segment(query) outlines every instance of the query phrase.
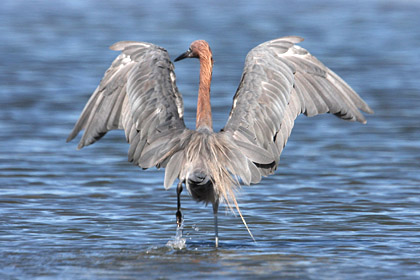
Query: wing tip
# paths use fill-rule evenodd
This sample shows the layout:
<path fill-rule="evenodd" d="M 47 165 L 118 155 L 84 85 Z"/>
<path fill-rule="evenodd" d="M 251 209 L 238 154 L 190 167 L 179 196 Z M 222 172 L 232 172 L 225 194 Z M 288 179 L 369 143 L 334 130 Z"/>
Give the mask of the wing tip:
<path fill-rule="evenodd" d="M 305 40 L 303 39 L 305 38 L 295 35 L 289 35 L 291 36 L 287 36 L 279 38 L 279 40 L 286 40 L 295 44 L 299 43 Z"/>
<path fill-rule="evenodd" d="M 85 139 L 84 141 L 84 135 L 78 144 L 76 149 L 79 150 L 86 146 L 90 145 L 90 143 L 87 143 Z M 66 143 L 68 143 L 74 139 L 77 135 L 79 131 L 76 134 L 72 133 L 71 133 L 66 140 Z"/>
<path fill-rule="evenodd" d="M 78 134 L 81 131 L 79 130 L 73 129 L 73 130 L 69 135 L 66 140 L 66 143 L 68 143 L 72 141 Z"/>
<path fill-rule="evenodd" d="M 363 108 L 363 111 L 368 114 L 374 114 L 374 110 L 372 109 L 368 106 L 365 108 Z"/>
<path fill-rule="evenodd" d="M 69 135 L 66 140 L 66 143 L 68 143 L 75 138 L 73 137 L 75 136 Z"/>
<path fill-rule="evenodd" d="M 117 42 L 113 44 L 108 48 L 115 51 L 122 51 L 125 47 L 130 41 L 120 41 L 118 42 Z"/>
<path fill-rule="evenodd" d="M 133 45 L 145 45 L 144 43 L 135 41 L 120 41 L 113 44 L 109 47 L 112 50 L 117 51 L 121 51 L 125 49 L 127 47 Z"/>
<path fill-rule="evenodd" d="M 81 150 L 85 145 L 81 142 L 79 142 L 78 147 L 77 145 L 76 150 Z M 72 139 L 70 136 L 66 139 L 66 143 L 68 143 L 74 139 L 74 136 Z"/>

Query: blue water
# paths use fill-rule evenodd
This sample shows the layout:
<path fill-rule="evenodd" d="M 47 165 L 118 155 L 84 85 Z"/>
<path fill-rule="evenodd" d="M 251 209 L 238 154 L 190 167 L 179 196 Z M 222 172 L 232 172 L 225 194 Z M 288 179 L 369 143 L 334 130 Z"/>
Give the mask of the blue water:
<path fill-rule="evenodd" d="M 252 4 L 245 1 L 155 1 L 44 1 L 4 0 L 0 10 L 0 279 L 174 279 L 187 278 L 236 279 L 260 278 L 266 279 L 420 279 L 420 58 L 420 1 L 256 1 Z M 212 100 L 215 128 L 220 129 L 226 121 L 247 52 L 259 43 L 285 35 L 298 35 L 306 38 L 302 45 L 347 81 L 375 111 L 366 125 L 346 122 L 329 115 L 311 118 L 299 117 L 282 157 L 278 171 L 257 185 L 242 188 L 239 203 L 243 214 L 257 242 L 253 242 L 238 217 L 221 208 L 219 219 L 220 249 L 213 248 L 213 221 L 211 207 L 194 203 L 184 192 L 182 199 L 185 218 L 184 233 L 187 248 L 179 250 L 165 246 L 175 235 L 176 188 L 165 191 L 163 187 L 163 171 L 154 169 L 143 171 L 126 161 L 128 146 L 121 131 L 113 131 L 93 146 L 76 151 L 77 140 L 66 145 L 66 139 L 88 98 L 117 53 L 109 50 L 108 46 L 119 40 L 148 41 L 165 47 L 173 58 L 185 51 L 194 39 L 206 39 L 212 47 L 215 63 L 213 75 Z M 195 106 L 198 83 L 198 62 L 192 60 L 176 64 L 177 84 L 184 97 L 187 125 L 194 128 Z"/>

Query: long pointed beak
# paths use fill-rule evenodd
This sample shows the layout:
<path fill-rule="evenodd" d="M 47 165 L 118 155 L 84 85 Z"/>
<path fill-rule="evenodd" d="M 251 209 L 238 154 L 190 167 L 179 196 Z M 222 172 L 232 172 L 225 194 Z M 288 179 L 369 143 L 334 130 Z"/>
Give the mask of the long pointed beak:
<path fill-rule="evenodd" d="M 175 62 L 179 61 L 183 59 L 193 57 L 191 56 L 192 52 L 190 49 L 188 50 L 176 58 L 174 61 Z"/>

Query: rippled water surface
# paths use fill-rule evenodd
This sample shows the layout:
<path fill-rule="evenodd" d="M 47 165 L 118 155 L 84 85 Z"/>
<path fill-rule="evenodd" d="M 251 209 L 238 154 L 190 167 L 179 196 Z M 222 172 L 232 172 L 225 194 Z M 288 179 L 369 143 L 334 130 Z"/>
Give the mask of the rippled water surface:
<path fill-rule="evenodd" d="M 419 1 L 258 1 L 254 4 L 245 2 L 215 1 L 210 4 L 197 1 L 159 1 L 147 4 L 143 1 L 33 1 L 5 0 L 0 9 L 0 279 L 176 279 L 197 278 L 244 279 L 253 276 L 264 279 L 420 279 L 420 62 Z M 265 178 L 260 184 L 242 188 L 239 206 L 257 241 L 252 241 L 239 218 L 222 209 L 219 217 L 221 242 L 218 250 L 213 248 L 213 221 L 211 208 L 195 203 L 183 192 L 186 248 L 179 250 L 165 246 L 175 235 L 176 190 L 163 188 L 163 170 L 142 171 L 126 161 L 127 146 L 122 131 L 113 131 L 93 146 L 76 151 L 77 141 L 66 144 L 65 140 L 88 98 L 116 54 L 107 47 L 118 40 L 148 41 L 166 47 L 173 58 L 186 50 L 192 40 L 203 38 L 211 43 L 215 61 L 212 92 L 212 102 L 216 130 L 224 126 L 241 73 L 245 56 L 251 48 L 266 40 L 294 33 L 307 39 L 301 44 L 345 79 L 375 109 L 375 114 L 367 116 L 367 125 L 346 122 L 329 115 L 311 118 L 299 117 L 275 175 Z M 189 60 L 176 65 L 177 81 L 185 100 L 187 126 L 194 127 L 198 71 L 198 61 Z"/>

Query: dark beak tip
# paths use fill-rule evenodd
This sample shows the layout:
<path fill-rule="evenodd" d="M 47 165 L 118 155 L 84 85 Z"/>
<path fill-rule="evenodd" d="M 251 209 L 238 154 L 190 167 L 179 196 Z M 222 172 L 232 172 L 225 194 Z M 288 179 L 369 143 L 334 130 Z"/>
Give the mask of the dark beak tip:
<path fill-rule="evenodd" d="M 184 54 L 182 54 L 176 58 L 175 58 L 174 62 L 180 61 L 181 60 L 185 58 L 186 58 L 185 52 Z"/>
<path fill-rule="evenodd" d="M 191 51 L 189 50 L 183 53 L 179 56 L 176 58 L 175 58 L 174 62 L 176 62 L 184 59 L 190 57 L 191 53 Z"/>

